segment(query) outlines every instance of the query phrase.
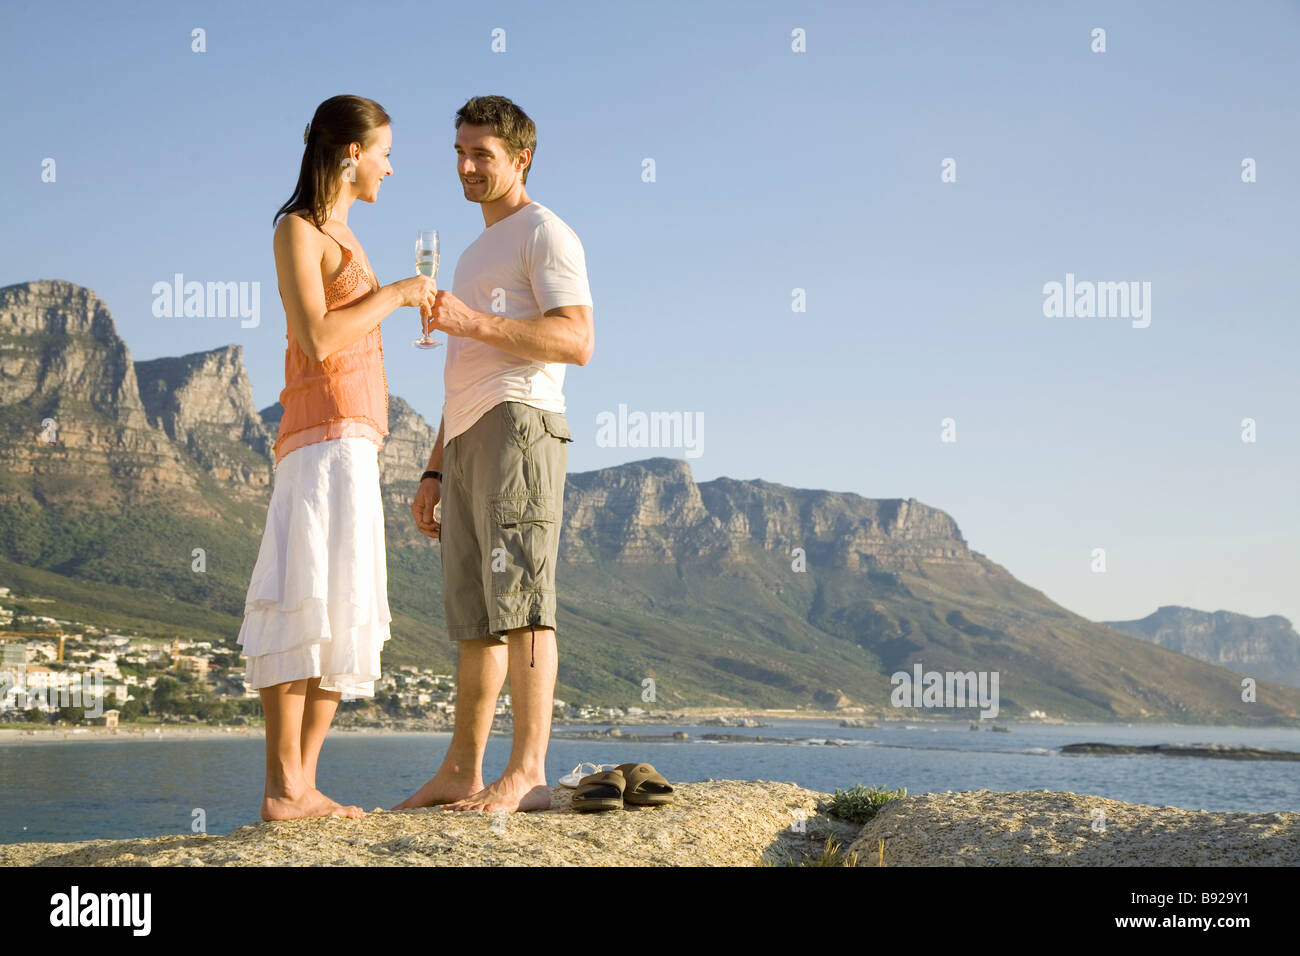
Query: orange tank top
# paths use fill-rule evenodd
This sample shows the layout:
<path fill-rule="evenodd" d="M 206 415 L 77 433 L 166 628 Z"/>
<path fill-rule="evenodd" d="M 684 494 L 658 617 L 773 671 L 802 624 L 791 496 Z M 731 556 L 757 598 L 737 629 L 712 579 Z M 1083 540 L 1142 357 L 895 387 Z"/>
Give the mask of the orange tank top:
<path fill-rule="evenodd" d="M 309 444 L 347 437 L 367 437 L 381 448 L 388 431 L 388 395 L 379 323 L 355 343 L 313 362 L 286 328 L 285 386 L 279 397 L 284 410 L 273 450 L 277 466 L 287 453 Z M 331 310 L 352 305 L 379 290 L 378 281 L 361 267 L 351 250 L 339 243 L 346 261 L 343 270 L 325 289 L 326 308 Z M 363 277 L 367 287 L 360 288 Z"/>

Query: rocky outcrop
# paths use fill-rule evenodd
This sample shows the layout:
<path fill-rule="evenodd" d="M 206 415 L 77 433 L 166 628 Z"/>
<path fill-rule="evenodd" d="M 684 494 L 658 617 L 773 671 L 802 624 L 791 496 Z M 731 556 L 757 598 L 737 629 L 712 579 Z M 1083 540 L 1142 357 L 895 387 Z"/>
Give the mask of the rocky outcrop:
<path fill-rule="evenodd" d="M 1146 755 L 1235 760 L 1263 760 L 1300 761 L 1300 752 L 1238 745 L 1212 744 L 1173 744 L 1133 745 L 1087 742 L 1064 745 L 1059 752 L 1064 755 L 1112 756 L 1117 755 Z"/>
<path fill-rule="evenodd" d="M 125 426 L 142 427 L 146 424 L 127 345 L 118 337 L 108 308 L 91 290 L 58 280 L 25 283 L 0 289 L 0 332 L 3 336 L 3 372 L 0 376 L 0 405 L 18 405 L 35 402 L 47 409 L 60 401 L 84 403 L 107 412 L 113 420 Z"/>
<path fill-rule="evenodd" d="M 791 783 L 711 781 L 676 785 L 677 799 L 664 806 L 599 813 L 575 813 L 568 804 L 573 790 L 553 786 L 550 811 L 504 814 L 447 811 L 437 808 L 398 812 L 375 811 L 358 820 L 330 818 L 250 824 L 223 836 L 186 835 L 67 844 L 0 844 L 0 866 L 158 866 L 183 865 L 236 866 L 376 865 L 387 866 L 753 866 L 765 862 L 784 862 L 818 852 L 827 832 L 849 839 L 858 827 L 828 824 L 815 819 L 819 794 Z"/>
<path fill-rule="evenodd" d="M 793 488 L 760 480 L 744 481 L 721 477 L 699 485 L 701 498 L 710 513 L 734 542 L 751 542 L 765 550 L 789 554 L 796 548 L 802 548 L 809 562 L 821 567 L 890 571 L 917 570 L 921 561 L 969 561 L 973 558 L 955 522 L 948 514 L 911 499 L 867 499 L 855 494 Z"/>
<path fill-rule="evenodd" d="M 149 422 L 184 447 L 212 476 L 237 494 L 249 492 L 259 494 L 269 488 L 272 479 L 271 452 L 273 437 L 253 403 L 252 387 L 245 369 L 241 345 L 229 345 L 215 350 L 134 363 L 141 396 Z"/>
<path fill-rule="evenodd" d="M 388 424 L 389 432 L 380 455 L 380 468 L 381 482 L 387 495 L 390 489 L 409 506 L 409 498 L 426 466 L 437 439 L 437 427 L 431 425 L 401 397 L 389 395 Z"/>
<path fill-rule="evenodd" d="M 789 556 L 800 547 L 810 565 L 862 571 L 918 570 L 921 562 L 977 563 L 950 515 L 911 499 L 869 499 L 854 494 L 792 488 L 760 480 L 721 478 L 696 484 L 685 459 L 654 458 L 567 477 L 561 558 L 576 562 L 607 560 L 635 563 L 672 563 L 679 560 L 728 557 L 743 561 L 750 547 Z"/>
<path fill-rule="evenodd" d="M 730 543 L 704 505 L 686 461 L 664 458 L 653 458 L 601 470 L 567 475 L 560 559 L 578 562 L 609 560 L 637 563 L 673 563 L 679 558 L 696 558 L 730 550 Z"/>
<path fill-rule="evenodd" d="M 1141 620 L 1101 622 L 1115 629 L 1198 659 L 1223 666 L 1242 674 L 1270 680 L 1300 688 L 1300 636 L 1287 618 L 1277 615 L 1257 618 L 1226 611 L 1205 612 L 1186 607 L 1166 605 Z"/>
<path fill-rule="evenodd" d="M 1045 791 L 995 792 L 986 790 L 915 795 L 888 801 L 865 826 L 830 816 L 831 795 L 780 782 L 712 780 L 675 784 L 676 800 L 664 806 L 580 814 L 569 808 L 570 790 L 553 786 L 550 811 L 504 814 L 447 811 L 437 808 L 401 812 L 373 811 L 361 819 L 328 818 L 249 824 L 222 836 L 181 834 L 137 839 L 0 845 L 0 866 L 744 866 L 822 864 L 860 866 L 1294 866 L 1300 863 L 1300 812 L 1222 813 L 1125 803 L 1092 795 Z M 834 858 L 822 855 L 829 842 Z"/>
<path fill-rule="evenodd" d="M 1294 866 L 1300 863 L 1300 812 L 1210 812 L 1127 803 L 1092 795 L 1050 791 L 1006 792 L 981 790 L 918 795 L 890 801 L 866 824 L 848 852 L 857 855 L 859 865 L 910 866 L 1075 866 L 1098 867 L 1165 866 Z"/>
<path fill-rule="evenodd" d="M 0 289 L 0 456 L 9 472 L 20 479 L 9 493 L 9 499 L 87 505 L 149 501 L 160 492 L 193 490 L 197 476 L 181 450 L 149 423 L 128 348 L 118 336 L 106 305 L 90 290 L 61 280 L 27 282 Z"/>

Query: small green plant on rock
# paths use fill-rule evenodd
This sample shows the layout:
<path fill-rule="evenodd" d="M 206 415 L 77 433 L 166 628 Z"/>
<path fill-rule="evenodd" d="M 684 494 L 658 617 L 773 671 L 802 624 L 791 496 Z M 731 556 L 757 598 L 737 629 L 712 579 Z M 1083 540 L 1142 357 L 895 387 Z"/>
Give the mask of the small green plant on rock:
<path fill-rule="evenodd" d="M 848 790 L 835 790 L 830 800 L 820 807 L 834 816 L 850 822 L 864 824 L 871 820 L 886 803 L 907 796 L 906 787 L 893 791 L 880 787 L 866 787 L 860 784 Z"/>

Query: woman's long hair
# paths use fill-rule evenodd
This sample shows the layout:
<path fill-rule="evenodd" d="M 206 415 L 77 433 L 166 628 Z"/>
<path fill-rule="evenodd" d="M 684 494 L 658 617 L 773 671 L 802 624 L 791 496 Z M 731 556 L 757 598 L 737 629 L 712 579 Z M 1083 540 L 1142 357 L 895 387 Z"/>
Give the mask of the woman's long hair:
<path fill-rule="evenodd" d="M 273 225 L 284 215 L 299 209 L 307 210 L 313 222 L 319 229 L 328 217 L 328 212 L 336 200 L 342 183 L 350 144 L 357 141 L 364 148 L 369 145 L 375 130 L 390 123 L 390 117 L 378 103 L 365 97 L 344 94 L 328 98 L 317 107 L 305 135 L 305 145 L 297 184 L 291 197 L 275 214 Z"/>

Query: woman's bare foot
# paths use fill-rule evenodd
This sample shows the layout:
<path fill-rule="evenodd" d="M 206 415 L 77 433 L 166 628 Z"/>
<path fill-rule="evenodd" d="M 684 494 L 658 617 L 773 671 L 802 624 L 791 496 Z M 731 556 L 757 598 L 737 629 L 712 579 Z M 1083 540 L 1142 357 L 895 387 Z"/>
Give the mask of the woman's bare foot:
<path fill-rule="evenodd" d="M 463 799 L 483 789 L 483 782 L 480 772 L 457 772 L 446 768 L 442 768 L 413 795 L 391 809 L 401 810 L 443 805 Z"/>
<path fill-rule="evenodd" d="M 550 809 L 550 791 L 544 776 L 531 776 L 517 772 L 508 772 L 488 786 L 463 799 L 442 807 L 447 810 L 468 810 L 491 812 L 500 810 L 525 812 Z"/>
<path fill-rule="evenodd" d="M 365 812 L 358 806 L 343 806 L 312 787 L 294 796 L 265 796 L 261 810 L 261 818 L 266 821 L 294 819 L 312 817 L 334 816 L 358 819 L 365 816 Z"/>

